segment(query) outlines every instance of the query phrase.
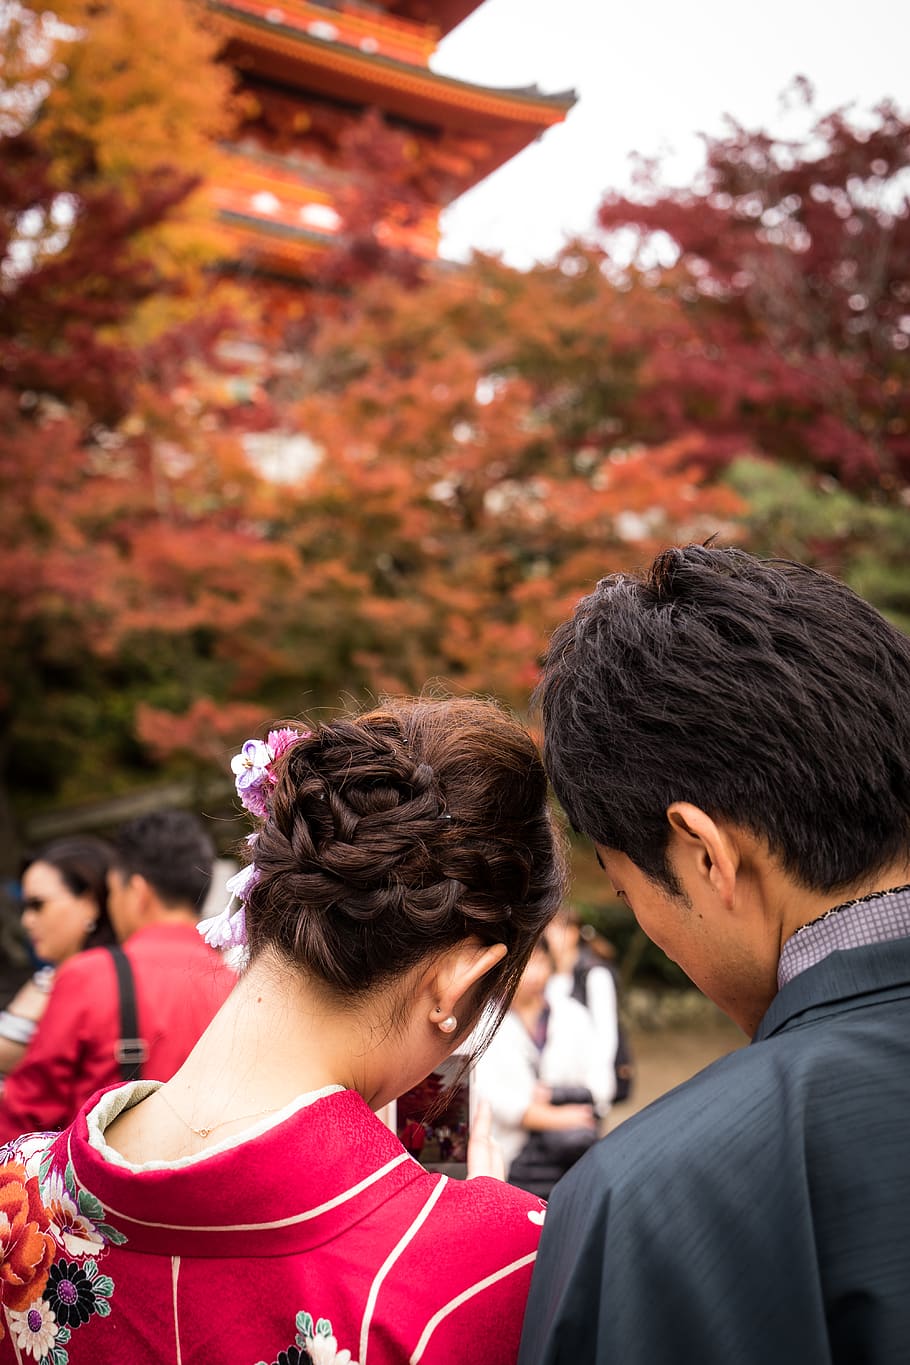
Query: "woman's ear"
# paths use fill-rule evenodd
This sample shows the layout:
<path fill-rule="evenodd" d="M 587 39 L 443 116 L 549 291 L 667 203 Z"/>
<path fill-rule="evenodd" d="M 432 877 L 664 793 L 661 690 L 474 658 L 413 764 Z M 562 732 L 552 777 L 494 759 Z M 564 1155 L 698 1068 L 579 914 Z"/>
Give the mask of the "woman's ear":
<path fill-rule="evenodd" d="M 435 962 L 433 972 L 434 979 L 429 985 L 435 1003 L 446 1017 L 458 1016 L 460 1003 L 468 992 L 491 970 L 501 962 L 508 952 L 505 944 L 484 944 L 477 938 L 472 936 L 446 952 Z"/>
<path fill-rule="evenodd" d="M 725 826 L 719 824 L 702 809 L 690 803 L 680 801 L 669 805 L 666 814 L 672 831 L 670 849 L 671 863 L 690 899 L 700 889 L 709 890 L 719 897 L 726 908 L 733 909 L 737 875 L 740 863 L 740 852 Z"/>

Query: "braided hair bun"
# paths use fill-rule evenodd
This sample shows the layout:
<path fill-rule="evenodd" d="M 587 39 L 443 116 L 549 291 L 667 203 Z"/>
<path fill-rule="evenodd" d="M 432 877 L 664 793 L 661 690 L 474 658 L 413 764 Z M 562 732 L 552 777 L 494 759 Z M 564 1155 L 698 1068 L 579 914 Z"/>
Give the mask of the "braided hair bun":
<path fill-rule="evenodd" d="M 340 996 L 354 997 L 402 976 L 419 963 L 475 934 L 485 944 L 506 943 L 508 954 L 485 979 L 477 1013 L 491 999 L 505 1010 L 534 944 L 558 907 L 565 886 L 563 861 L 548 806 L 546 780 L 538 753 L 526 730 L 496 705 L 477 699 L 388 700 L 377 710 L 317 726 L 276 760 L 268 814 L 257 837 L 254 855 L 258 876 L 247 897 L 247 928 L 251 957 L 271 948 Z"/>

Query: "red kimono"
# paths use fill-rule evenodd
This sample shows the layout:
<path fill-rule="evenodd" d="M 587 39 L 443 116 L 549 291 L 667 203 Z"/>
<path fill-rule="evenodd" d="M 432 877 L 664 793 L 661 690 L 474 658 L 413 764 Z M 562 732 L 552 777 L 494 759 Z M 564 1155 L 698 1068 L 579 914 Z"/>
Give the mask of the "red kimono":
<path fill-rule="evenodd" d="M 62 1134 L 24 1138 L 0 1153 L 0 1325 L 0 1365 L 127 1365 L 481 1365 L 513 1365 L 543 1217 L 542 1201 L 493 1179 L 454 1180 L 424 1171 L 355 1092 L 333 1088 L 302 1097 L 287 1109 L 206 1153 L 174 1163 L 131 1168 L 103 1142 L 103 1130 L 130 1101 L 150 1093 L 155 1083 L 139 1082 L 109 1091 Z"/>

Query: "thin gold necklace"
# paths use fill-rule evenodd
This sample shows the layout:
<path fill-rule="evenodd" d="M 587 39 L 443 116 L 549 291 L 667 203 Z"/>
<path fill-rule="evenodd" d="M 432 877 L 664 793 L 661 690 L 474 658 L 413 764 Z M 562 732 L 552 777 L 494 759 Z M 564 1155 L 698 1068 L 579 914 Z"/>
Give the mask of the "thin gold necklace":
<path fill-rule="evenodd" d="M 205 1127 L 197 1128 L 188 1122 L 174 1107 L 161 1088 L 157 1093 L 171 1111 L 190 1131 L 204 1139 L 217 1129 L 230 1123 L 240 1122 L 276 1112 L 281 1106 L 276 1106 L 253 1113 L 238 1116 L 234 1118 L 224 1119 Z"/>

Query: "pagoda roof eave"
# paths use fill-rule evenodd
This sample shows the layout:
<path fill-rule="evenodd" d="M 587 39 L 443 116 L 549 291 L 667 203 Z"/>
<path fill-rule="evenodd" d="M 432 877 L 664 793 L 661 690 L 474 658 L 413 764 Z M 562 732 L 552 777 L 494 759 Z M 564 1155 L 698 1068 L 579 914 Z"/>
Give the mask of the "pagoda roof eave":
<path fill-rule="evenodd" d="M 448 34 L 474 12 L 483 0 L 448 0 L 448 4 L 444 2 L 434 6 L 434 16 L 433 21 L 442 35 Z"/>
<path fill-rule="evenodd" d="M 545 129 L 562 120 L 578 98 L 574 90 L 545 94 L 535 87 L 499 88 L 478 85 L 378 54 L 371 54 L 305 33 L 294 26 L 267 20 L 225 0 L 211 0 L 210 7 L 224 19 L 229 42 L 238 42 L 248 51 L 255 74 L 338 98 L 374 104 L 391 113 L 442 127 L 489 133 L 497 125 L 524 126 L 527 132 L 523 145 Z"/>
<path fill-rule="evenodd" d="M 388 6 L 391 13 L 411 16 L 417 10 L 416 17 L 432 24 L 443 35 L 447 34 L 479 8 L 483 0 L 432 0 L 432 3 L 415 4 L 413 0 L 397 0 Z"/>
<path fill-rule="evenodd" d="M 334 245 L 331 236 L 307 229 L 278 223 L 268 224 L 248 215 L 222 210 L 217 216 L 224 239 L 223 257 L 218 264 L 219 270 L 235 275 L 271 278 L 286 285 L 302 287 L 314 267 L 314 262 Z"/>
<path fill-rule="evenodd" d="M 220 221 L 226 225 L 244 229 L 256 237 L 273 237 L 306 244 L 312 247 L 325 248 L 337 243 L 337 239 L 333 234 L 279 221 L 267 221 L 252 215 L 243 214 L 233 210 L 221 210 L 218 216 Z"/>

